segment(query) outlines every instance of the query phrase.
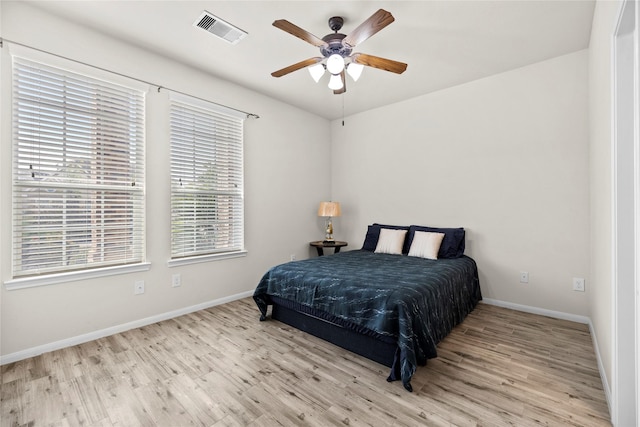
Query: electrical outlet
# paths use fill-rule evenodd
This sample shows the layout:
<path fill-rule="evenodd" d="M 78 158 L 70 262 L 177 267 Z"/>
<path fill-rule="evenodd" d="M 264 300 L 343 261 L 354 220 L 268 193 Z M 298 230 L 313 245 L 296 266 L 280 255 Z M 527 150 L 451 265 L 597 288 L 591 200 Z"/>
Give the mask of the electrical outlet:
<path fill-rule="evenodd" d="M 520 283 L 528 283 L 529 281 L 529 276 L 528 272 L 526 272 L 522 271 L 521 273 L 520 271 Z"/>
<path fill-rule="evenodd" d="M 295 254 L 291 254 L 290 257 L 290 261 L 296 261 L 296 259 L 297 259 Z"/>
<path fill-rule="evenodd" d="M 180 287 L 181 285 L 181 275 L 178 273 L 172 275 L 172 287 Z"/>
<path fill-rule="evenodd" d="M 135 281 L 134 286 L 134 294 L 136 295 L 143 294 L 145 291 L 145 285 L 143 280 L 138 280 L 140 281 Z"/>
<path fill-rule="evenodd" d="M 573 290 L 575 291 L 584 292 L 585 290 L 585 279 L 583 278 L 575 278 L 574 276 L 573 281 Z"/>

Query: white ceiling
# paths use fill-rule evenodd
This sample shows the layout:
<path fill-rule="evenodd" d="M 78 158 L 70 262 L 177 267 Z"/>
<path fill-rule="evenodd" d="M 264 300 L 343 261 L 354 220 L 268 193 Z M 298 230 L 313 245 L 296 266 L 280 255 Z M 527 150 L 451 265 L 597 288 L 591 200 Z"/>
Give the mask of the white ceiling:
<path fill-rule="evenodd" d="M 178 61 L 329 119 L 334 119 L 407 99 L 586 48 L 589 40 L 595 2 L 578 0 L 498 1 L 171 1 L 49 1 L 30 2 L 36 6 L 132 44 Z M 311 57 L 320 56 L 317 48 L 271 25 L 275 19 L 285 19 L 319 37 L 332 33 L 326 21 L 333 16 L 342 16 L 345 22 L 341 32 L 347 34 L 380 8 L 391 12 L 396 21 L 355 48 L 353 52 L 360 52 L 408 63 L 407 71 L 400 75 L 367 67 L 357 84 L 347 78 L 347 93 L 335 96 L 327 87 L 328 75 L 316 84 L 304 68 L 280 78 L 271 77 L 271 72 Z M 203 9 L 248 32 L 248 36 L 236 45 L 231 45 L 192 25 Z"/>

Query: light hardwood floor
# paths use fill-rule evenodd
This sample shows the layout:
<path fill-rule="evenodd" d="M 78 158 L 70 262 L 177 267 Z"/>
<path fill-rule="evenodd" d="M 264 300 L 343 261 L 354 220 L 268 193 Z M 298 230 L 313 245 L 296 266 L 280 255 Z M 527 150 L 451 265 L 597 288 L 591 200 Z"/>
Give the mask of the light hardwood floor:
<path fill-rule="evenodd" d="M 258 322 L 258 311 L 252 300 L 248 298 L 1 367 L 1 426 L 192 426 L 360 425 L 429 426 L 521 426 L 538 425 L 561 426 L 609 426 L 609 417 L 588 326 L 481 304 L 438 346 L 439 356 L 418 369 L 412 381 L 414 393 L 406 392 L 400 382 L 386 383 L 387 368 L 275 321 Z"/>

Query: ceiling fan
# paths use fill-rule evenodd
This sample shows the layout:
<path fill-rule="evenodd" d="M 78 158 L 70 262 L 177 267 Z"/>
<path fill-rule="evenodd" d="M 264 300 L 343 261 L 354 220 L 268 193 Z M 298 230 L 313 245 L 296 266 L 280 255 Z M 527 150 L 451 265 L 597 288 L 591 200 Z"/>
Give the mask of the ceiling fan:
<path fill-rule="evenodd" d="M 337 32 L 342 28 L 344 21 L 342 17 L 333 17 L 328 20 L 329 26 L 334 33 L 328 34 L 321 39 L 286 20 L 277 20 L 273 22 L 273 26 L 293 35 L 319 48 L 322 56 L 310 58 L 271 73 L 275 77 L 280 77 L 308 66 L 309 72 L 317 83 L 327 69 L 331 75 L 328 87 L 338 94 L 346 92 L 345 70 L 356 82 L 365 66 L 367 66 L 399 74 L 404 73 L 408 64 L 362 53 L 352 53 L 353 48 L 378 32 L 393 22 L 395 18 L 388 12 L 381 8 L 348 35 Z"/>

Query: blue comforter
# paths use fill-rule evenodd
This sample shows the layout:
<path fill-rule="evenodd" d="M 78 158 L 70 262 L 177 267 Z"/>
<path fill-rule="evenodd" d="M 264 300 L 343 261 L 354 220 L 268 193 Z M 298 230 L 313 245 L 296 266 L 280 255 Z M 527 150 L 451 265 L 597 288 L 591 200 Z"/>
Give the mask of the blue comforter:
<path fill-rule="evenodd" d="M 343 325 L 359 331 L 367 330 L 383 336 L 391 337 L 397 341 L 398 349 L 395 362 L 388 380 L 401 379 L 404 387 L 411 391 L 410 381 L 418 365 L 424 365 L 427 359 L 437 357 L 436 345 L 471 312 L 481 297 L 477 268 L 474 260 L 466 256 L 455 259 L 431 260 L 400 255 L 378 254 L 368 251 L 356 250 L 328 256 L 283 264 L 272 268 L 263 276 L 254 293 L 254 299 L 262 314 L 261 320 L 266 319 L 267 306 L 272 303 L 271 296 L 291 301 L 326 314 L 328 318 L 336 319 Z"/>

